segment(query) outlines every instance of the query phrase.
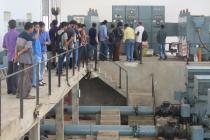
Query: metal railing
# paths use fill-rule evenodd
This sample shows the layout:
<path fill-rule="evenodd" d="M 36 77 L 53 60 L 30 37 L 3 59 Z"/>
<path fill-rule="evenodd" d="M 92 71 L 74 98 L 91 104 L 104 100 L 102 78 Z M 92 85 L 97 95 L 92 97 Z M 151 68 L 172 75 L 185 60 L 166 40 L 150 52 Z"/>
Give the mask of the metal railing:
<path fill-rule="evenodd" d="M 72 53 L 72 69 L 73 77 L 75 74 L 75 70 L 77 66 L 79 72 L 80 70 L 80 64 L 82 59 L 83 65 L 83 69 L 85 65 L 85 61 L 87 65 L 88 63 L 88 58 L 82 57 L 80 56 L 81 51 L 83 52 L 85 51 L 81 50 L 83 47 L 81 46 L 76 48 L 71 49 L 59 54 L 48 59 L 47 59 L 48 77 L 48 95 L 50 96 L 52 93 L 52 78 L 51 64 L 53 59 L 58 58 L 64 55 L 66 55 L 66 67 L 65 65 L 66 73 L 66 81 L 68 86 L 70 86 L 69 81 L 69 63 L 70 53 Z M 36 101 L 36 105 L 40 105 L 40 98 L 39 79 L 39 67 L 41 63 L 45 63 L 47 61 L 42 61 L 42 62 L 35 64 L 32 65 L 24 69 L 3 77 L 1 78 L 0 79 L 0 128 L 2 128 L 2 117 L 1 119 L 2 111 L 2 81 L 6 81 L 9 77 L 10 78 L 14 76 L 17 76 L 23 72 L 24 72 L 31 69 L 33 70 L 34 67 L 36 67 L 36 80 L 37 78 L 36 85 L 36 97 L 35 95 Z M 19 96 L 20 104 L 20 118 L 23 119 L 24 115 L 24 98 L 22 94 L 20 92 Z M 62 83 L 61 77 L 61 73 L 59 71 L 58 74 L 58 87 L 60 87 Z M 78 56 L 77 60 L 78 60 L 77 64 L 75 64 L 75 60 L 76 56 L 75 55 L 77 49 L 78 51 Z M 0 129 L 0 136 L 2 134 Z M 60 70 L 57 67 L 58 71 Z M 87 54 L 86 55 L 87 57 Z"/>
<path fill-rule="evenodd" d="M 128 78 L 128 72 L 124 67 L 117 63 L 115 62 L 117 61 L 111 61 L 113 60 L 109 61 L 111 63 L 118 67 L 119 73 L 119 81 L 118 79 L 119 86 L 118 84 L 119 89 L 122 89 L 122 80 L 123 82 L 122 75 L 123 70 L 125 73 L 125 88 L 126 92 L 125 90 L 127 99 L 128 97 L 128 91 L 129 93 L 128 89 L 129 91 L 128 87 L 129 89 Z M 100 57 L 100 55 L 104 57 L 104 58 L 108 60 L 107 56 L 102 53 L 97 51 L 97 49 L 95 49 L 94 52 L 94 54 L 96 54 L 98 53 L 99 55 Z M 96 66 L 95 70 L 97 70 L 97 68 L 98 60 L 96 56 L 98 55 L 96 55 L 95 58 L 95 66 Z"/>

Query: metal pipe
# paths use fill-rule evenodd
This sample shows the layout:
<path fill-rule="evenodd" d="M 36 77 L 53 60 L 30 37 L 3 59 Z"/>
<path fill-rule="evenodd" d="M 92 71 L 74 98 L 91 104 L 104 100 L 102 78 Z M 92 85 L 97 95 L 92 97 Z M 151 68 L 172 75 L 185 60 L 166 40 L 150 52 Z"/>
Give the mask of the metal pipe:
<path fill-rule="evenodd" d="M 1 123 L 1 119 L 2 121 L 1 116 L 2 113 L 1 106 L 2 108 L 1 103 L 1 97 L 2 99 L 1 95 L 2 97 L 1 88 L 2 88 L 1 84 L 2 80 L 0 78 L 0 128 L 2 128 L 1 125 L 2 127 Z M 0 137 L 1 135 L 1 129 L 0 131 Z"/>
<path fill-rule="evenodd" d="M 145 136 L 154 137 L 158 135 L 158 130 L 155 126 L 151 125 L 140 125 L 136 127 L 134 127 L 126 125 L 65 125 L 64 128 L 64 133 L 66 136 L 71 135 L 96 135 L 98 131 L 104 130 L 113 131 L 118 131 L 120 136 L 132 136 L 135 134 L 137 134 L 139 136 Z M 56 133 L 55 130 L 55 125 L 51 125 L 47 124 L 49 125 L 41 125 L 41 133 L 49 134 L 53 134 L 52 135 Z"/>
<path fill-rule="evenodd" d="M 152 115 L 154 111 L 153 112 L 153 107 L 145 106 L 136 106 L 138 107 L 130 106 L 79 106 L 79 113 L 82 114 L 97 114 L 101 112 L 101 109 L 119 109 L 122 116 L 123 115 Z M 65 108 L 65 112 L 71 114 L 72 114 L 72 106 L 66 106 Z"/>

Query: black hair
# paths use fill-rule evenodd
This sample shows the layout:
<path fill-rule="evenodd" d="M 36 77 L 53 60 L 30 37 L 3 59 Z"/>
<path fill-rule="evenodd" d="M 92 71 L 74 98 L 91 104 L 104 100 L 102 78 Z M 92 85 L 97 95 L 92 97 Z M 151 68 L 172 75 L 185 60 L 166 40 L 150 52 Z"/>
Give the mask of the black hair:
<path fill-rule="evenodd" d="M 66 27 L 64 26 L 68 26 L 68 23 L 66 22 L 61 22 L 59 28 L 60 29 Z"/>
<path fill-rule="evenodd" d="M 33 26 L 39 25 L 39 22 L 34 21 L 32 24 L 33 24 Z"/>
<path fill-rule="evenodd" d="M 95 23 L 96 22 L 92 23 L 92 27 L 96 27 L 98 25 Z"/>
<path fill-rule="evenodd" d="M 14 20 L 10 20 L 8 23 L 10 29 L 12 29 L 16 28 L 16 21 Z"/>
<path fill-rule="evenodd" d="M 44 27 L 45 25 L 45 23 L 41 21 L 39 23 L 40 27 Z"/>
<path fill-rule="evenodd" d="M 26 22 L 24 26 L 25 31 L 26 30 L 30 30 L 29 29 L 33 28 L 33 24 L 30 22 Z"/>
<path fill-rule="evenodd" d="M 123 24 L 120 20 L 120 22 L 118 22 L 117 27 L 123 26 Z"/>
<path fill-rule="evenodd" d="M 161 28 L 162 29 L 166 28 L 165 27 L 162 23 Z"/>
<path fill-rule="evenodd" d="M 54 26 L 57 26 L 58 22 L 57 20 L 53 20 L 51 24 Z"/>
<path fill-rule="evenodd" d="M 73 20 L 72 20 L 68 23 L 73 24 L 77 24 L 77 21 Z"/>
<path fill-rule="evenodd" d="M 140 21 L 137 23 L 140 25 L 142 25 L 142 22 Z"/>
<path fill-rule="evenodd" d="M 127 24 L 124 24 L 125 29 L 126 28 L 130 25 L 126 23 Z"/>
<path fill-rule="evenodd" d="M 115 24 L 113 22 L 111 25 L 111 28 L 115 28 Z"/>
<path fill-rule="evenodd" d="M 104 25 L 105 25 L 109 22 L 106 20 L 105 20 L 101 23 Z"/>

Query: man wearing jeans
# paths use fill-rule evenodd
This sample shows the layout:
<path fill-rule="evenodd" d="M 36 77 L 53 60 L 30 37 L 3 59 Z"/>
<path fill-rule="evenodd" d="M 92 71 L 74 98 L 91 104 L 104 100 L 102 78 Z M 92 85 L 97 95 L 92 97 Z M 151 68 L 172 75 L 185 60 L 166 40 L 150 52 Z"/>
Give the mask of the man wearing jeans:
<path fill-rule="evenodd" d="M 125 28 L 124 33 L 124 40 L 126 48 L 127 57 L 127 61 L 131 62 L 132 61 L 133 61 L 134 48 L 135 40 L 135 36 L 134 29 L 132 28 L 127 24 L 125 24 L 124 27 Z"/>
<path fill-rule="evenodd" d="M 108 39 L 107 22 L 105 19 L 101 24 L 99 28 L 99 33 L 100 47 L 100 52 L 99 59 L 102 60 L 102 61 L 107 60 L 108 50 Z"/>
<path fill-rule="evenodd" d="M 40 28 L 40 34 L 39 38 L 41 45 L 42 55 L 42 59 L 41 59 L 43 63 L 41 64 L 40 69 L 40 81 L 41 83 L 39 84 L 45 84 L 45 82 L 43 82 L 43 81 L 45 70 L 47 63 L 47 45 L 49 45 L 51 41 L 50 40 L 49 33 L 45 31 L 45 26 L 44 22 L 40 22 L 39 24 Z"/>
<path fill-rule="evenodd" d="M 163 60 L 161 59 L 166 60 L 167 58 L 167 56 L 165 50 L 165 43 L 167 34 L 164 29 L 165 26 L 163 25 L 161 25 L 161 29 L 158 31 L 157 36 L 157 40 L 159 47 L 159 56 L 160 56 L 159 60 Z"/>
<path fill-rule="evenodd" d="M 144 27 L 142 26 L 142 22 L 139 22 L 137 25 L 136 30 L 135 28 L 136 40 L 136 48 L 135 49 L 138 53 L 138 55 L 139 63 L 142 64 L 142 36 L 144 31 Z"/>
<path fill-rule="evenodd" d="M 17 98 L 21 98 L 20 97 L 21 94 L 24 99 L 35 99 L 35 97 L 30 95 L 31 88 L 32 86 L 32 75 L 33 71 L 31 67 L 32 67 L 33 62 L 32 61 L 32 42 L 33 40 L 31 34 L 33 31 L 33 24 L 29 22 L 26 22 L 24 26 L 25 31 L 20 34 L 17 39 L 15 55 L 14 62 L 16 62 L 18 61 L 20 65 L 19 64 L 19 69 L 21 72 L 20 74 L 19 72 L 18 83 L 18 87 Z"/>
<path fill-rule="evenodd" d="M 7 75 L 9 75 L 17 71 L 18 67 L 17 69 L 17 63 L 14 63 L 13 60 L 14 56 L 15 58 L 15 53 L 16 41 L 19 34 L 19 32 L 17 32 L 15 28 L 16 28 L 16 21 L 14 20 L 10 20 L 8 24 L 9 24 L 9 31 L 5 34 L 3 42 L 3 48 L 6 49 L 7 53 L 8 63 L 8 68 Z M 17 78 L 16 76 L 12 76 L 7 79 L 7 93 L 10 94 L 16 94 L 17 86 Z"/>

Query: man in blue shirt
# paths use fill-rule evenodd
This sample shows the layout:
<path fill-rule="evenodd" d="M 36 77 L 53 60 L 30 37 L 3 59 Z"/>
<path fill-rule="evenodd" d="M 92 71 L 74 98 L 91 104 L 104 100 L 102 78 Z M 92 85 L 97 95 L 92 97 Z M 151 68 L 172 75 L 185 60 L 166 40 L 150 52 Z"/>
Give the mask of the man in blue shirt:
<path fill-rule="evenodd" d="M 39 38 L 40 34 L 40 27 L 38 22 L 35 22 L 33 23 L 34 27 L 34 32 L 32 34 L 33 41 L 32 44 L 32 49 L 33 55 L 32 60 L 33 58 L 33 62 L 34 66 L 35 64 L 40 64 L 42 58 L 41 45 Z M 33 72 L 32 87 L 36 87 L 37 85 L 37 74 L 36 76 L 37 71 L 36 66 L 33 67 Z M 39 86 L 43 86 L 43 84 L 41 83 L 39 83 Z M 40 70 L 39 72 L 39 81 L 40 79 Z M 39 66 L 40 68 L 40 65 Z"/>
<path fill-rule="evenodd" d="M 100 54 L 99 56 L 100 60 L 104 61 L 105 60 L 107 59 L 108 49 L 108 41 L 107 26 L 107 22 L 105 19 L 100 26 L 99 29 L 99 40 L 101 45 L 100 48 Z"/>
<path fill-rule="evenodd" d="M 40 72 L 40 76 L 41 80 L 40 78 L 42 84 L 45 84 L 45 82 L 43 82 L 43 78 L 44 76 L 45 70 L 47 63 L 47 45 L 49 45 L 51 41 L 50 40 L 49 33 L 45 31 L 45 23 L 43 22 L 39 22 L 40 28 L 40 36 L 39 38 L 41 43 L 42 59 L 41 59 L 43 63 L 41 65 Z"/>

